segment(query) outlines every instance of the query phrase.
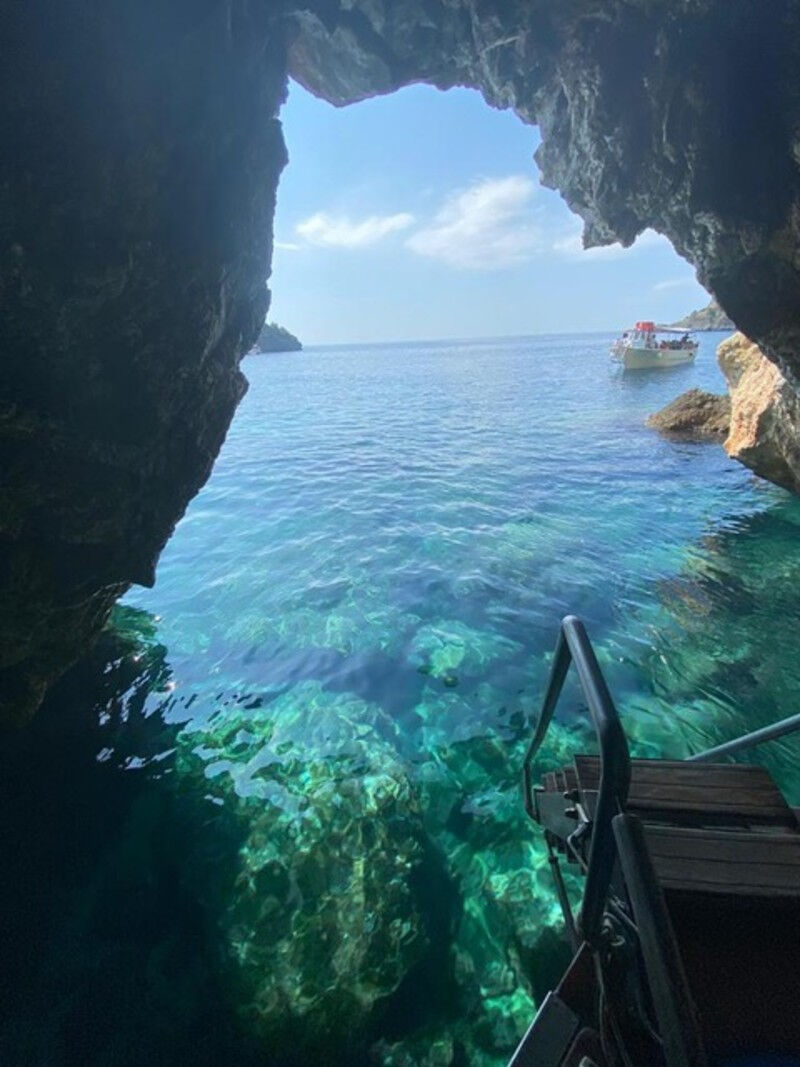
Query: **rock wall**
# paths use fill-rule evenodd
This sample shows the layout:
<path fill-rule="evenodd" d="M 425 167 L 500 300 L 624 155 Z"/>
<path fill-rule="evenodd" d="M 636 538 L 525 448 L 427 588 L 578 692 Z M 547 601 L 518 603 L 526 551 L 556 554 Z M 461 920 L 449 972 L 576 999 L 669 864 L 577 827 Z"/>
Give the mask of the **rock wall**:
<path fill-rule="evenodd" d="M 800 101 L 795 76 L 800 56 L 800 10 L 787 0 L 449 0 L 60 0 L 4 7 L 5 59 L 0 75 L 4 151 L 0 163 L 0 338 L 4 361 L 0 398 L 0 703 L 0 719 L 22 718 L 35 707 L 48 683 L 83 649 L 129 582 L 150 583 L 159 552 L 191 497 L 205 481 L 245 385 L 237 365 L 265 318 L 276 185 L 285 157 L 277 116 L 288 68 L 302 83 L 338 105 L 417 81 L 478 87 L 492 106 L 513 107 L 524 121 L 539 124 L 543 140 L 537 156 L 544 177 L 586 221 L 586 243 L 630 242 L 648 225 L 667 235 L 732 318 L 785 371 L 800 377 Z"/>
<path fill-rule="evenodd" d="M 2 18 L 8 44 L 0 73 L 4 146 L 0 168 L 0 347 L 4 358 L 0 390 L 0 720 L 24 718 L 38 703 L 48 683 L 85 648 L 129 583 L 152 584 L 157 556 L 189 501 L 206 479 L 246 385 L 237 360 L 253 343 L 266 314 L 275 189 L 286 155 L 276 115 L 285 91 L 283 34 L 269 4 L 115 0 L 109 3 L 18 4 Z"/>
<path fill-rule="evenodd" d="M 731 400 L 730 432 L 725 443 L 726 452 L 759 475 L 794 492 L 800 492 L 800 396 L 771 361 L 767 360 L 756 344 L 750 341 L 740 332 L 718 346 L 718 360 L 728 382 Z"/>

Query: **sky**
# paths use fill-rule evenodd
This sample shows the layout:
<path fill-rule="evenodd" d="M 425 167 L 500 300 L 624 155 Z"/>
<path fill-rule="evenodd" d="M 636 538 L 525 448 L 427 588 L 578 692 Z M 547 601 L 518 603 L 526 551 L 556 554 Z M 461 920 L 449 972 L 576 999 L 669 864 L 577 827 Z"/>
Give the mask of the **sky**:
<path fill-rule="evenodd" d="M 270 319 L 288 328 L 308 344 L 512 336 L 541 333 L 623 329 L 639 318 L 670 322 L 709 301 L 690 266 L 674 252 L 666 238 L 647 230 L 631 248 L 581 249 L 581 224 L 556 192 L 542 187 L 533 154 L 540 141 L 537 128 L 524 125 L 512 112 L 493 110 L 474 90 L 416 86 L 337 110 L 293 83 L 281 114 L 290 161 L 278 187 Z"/>

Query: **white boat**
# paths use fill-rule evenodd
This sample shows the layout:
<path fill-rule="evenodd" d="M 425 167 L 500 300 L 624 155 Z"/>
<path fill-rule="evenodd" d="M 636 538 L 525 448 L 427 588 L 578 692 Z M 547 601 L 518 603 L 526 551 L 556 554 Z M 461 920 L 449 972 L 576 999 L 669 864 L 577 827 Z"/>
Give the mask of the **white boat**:
<path fill-rule="evenodd" d="M 691 362 L 696 358 L 698 343 L 688 331 L 667 327 L 660 327 L 649 321 L 640 321 L 631 329 L 625 331 L 622 336 L 613 342 L 611 349 L 612 358 L 623 365 L 625 369 L 646 369 L 668 367 Z"/>

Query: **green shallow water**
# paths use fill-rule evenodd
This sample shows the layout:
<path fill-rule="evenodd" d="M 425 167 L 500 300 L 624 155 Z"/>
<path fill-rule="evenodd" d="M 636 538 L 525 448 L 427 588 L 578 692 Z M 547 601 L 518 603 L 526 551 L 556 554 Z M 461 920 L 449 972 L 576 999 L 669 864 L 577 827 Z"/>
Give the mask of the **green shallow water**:
<path fill-rule="evenodd" d="M 3 910 L 15 994 L 0 1036 L 1 1062 L 25 1064 L 142 1063 L 501 1065 L 565 958 L 544 850 L 520 810 L 519 767 L 563 613 L 580 614 L 590 630 L 636 754 L 679 757 L 799 710 L 800 502 L 750 476 L 716 447 L 670 444 L 643 427 L 644 417 L 690 386 L 722 389 L 713 354 L 718 335 L 705 335 L 696 366 L 626 377 L 609 367 L 607 336 L 563 336 L 510 341 L 324 349 L 245 360 L 250 386 L 209 483 L 191 506 L 163 555 L 154 590 L 131 592 L 96 649 L 54 692 L 32 733 L 5 745 L 3 823 L 10 873 Z M 541 761 L 546 770 L 591 745 L 585 710 L 574 688 L 567 690 Z M 795 804 L 800 801 L 797 746 L 786 741 L 759 752 Z"/>

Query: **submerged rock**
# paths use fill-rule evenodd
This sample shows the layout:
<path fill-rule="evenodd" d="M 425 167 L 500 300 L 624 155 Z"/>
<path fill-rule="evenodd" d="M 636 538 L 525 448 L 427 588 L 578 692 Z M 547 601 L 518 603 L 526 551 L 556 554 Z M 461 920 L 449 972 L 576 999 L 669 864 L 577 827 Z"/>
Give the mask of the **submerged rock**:
<path fill-rule="evenodd" d="M 796 388 L 761 351 L 758 346 L 742 334 L 738 333 L 721 343 L 718 349 L 718 360 L 728 382 L 731 398 L 730 432 L 725 444 L 727 453 L 762 477 L 794 492 L 800 492 L 800 397 Z"/>
<path fill-rule="evenodd" d="M 731 402 L 728 396 L 714 394 L 695 388 L 684 393 L 658 412 L 648 417 L 646 425 L 673 439 L 696 442 L 709 441 L 723 441 L 728 434 L 730 420 Z"/>
<path fill-rule="evenodd" d="M 416 710 L 422 725 L 421 744 L 412 752 L 398 725 L 375 704 L 307 682 L 281 693 L 264 693 L 261 706 L 230 705 L 180 733 L 177 746 L 175 789 L 195 803 L 206 802 L 209 822 L 223 820 L 236 851 L 223 877 L 215 874 L 215 853 L 204 854 L 202 840 L 185 880 L 196 888 L 225 965 L 227 991 L 249 1035 L 273 1051 L 290 1050 L 310 1060 L 324 1050 L 335 1064 L 345 1048 L 355 1049 L 353 1061 L 396 1067 L 501 1067 L 530 1023 L 539 1000 L 564 963 L 562 941 L 553 931 L 560 921 L 544 845 L 526 817 L 519 793 L 519 768 L 526 741 L 523 727 L 486 684 L 477 703 L 430 682 Z M 546 768 L 566 763 L 578 735 L 555 724 L 542 757 Z"/>
<path fill-rule="evenodd" d="M 378 1001 L 391 995 L 428 946 L 413 873 L 423 860 L 422 824 L 417 796 L 404 766 L 390 742 L 394 726 L 378 708 L 349 695 L 329 692 L 309 682 L 257 709 L 226 711 L 198 732 L 184 734 L 179 741 L 179 773 L 235 815 L 243 830 L 237 872 L 222 898 L 206 902 L 215 917 L 240 1011 L 250 1030 L 277 1047 L 317 1048 L 357 1033 Z"/>
<path fill-rule="evenodd" d="M 434 624 L 428 624 L 419 628 L 410 644 L 409 659 L 419 672 L 441 679 L 448 688 L 457 685 L 460 673 L 481 676 L 492 662 L 520 651 L 518 643 L 503 635 L 487 630 L 477 630 L 456 619 L 444 619 Z"/>
<path fill-rule="evenodd" d="M 789 716 L 796 706 L 800 682 L 797 615 L 797 589 L 800 582 L 800 509 L 796 500 L 786 495 L 773 500 L 770 507 L 704 537 L 702 553 L 690 553 L 679 575 L 659 587 L 664 612 L 652 629 L 652 649 L 644 661 L 653 681 L 655 721 L 661 720 L 675 736 L 671 743 L 665 733 L 660 754 L 681 758 Z M 800 801 L 800 738 L 792 736 L 744 755 L 767 766 L 792 804 Z"/>
<path fill-rule="evenodd" d="M 448 741 L 449 729 L 443 727 L 443 704 L 449 701 L 457 718 L 459 696 L 431 694 L 425 702 L 432 701 L 431 728 L 423 732 L 426 760 L 417 771 L 425 829 L 442 856 L 450 880 L 458 887 L 461 903 L 449 941 L 450 973 L 459 1018 L 453 1027 L 467 1065 L 504 1064 L 534 1017 L 537 1004 L 565 962 L 566 946 L 553 931 L 560 928 L 560 912 L 555 896 L 544 842 L 525 815 L 519 788 L 519 772 L 527 738 L 514 734 L 504 740 L 485 724 L 482 734 L 459 733 L 456 740 Z M 578 734 L 553 724 L 538 767 L 548 769 L 568 763 Z"/>
<path fill-rule="evenodd" d="M 448 1034 L 442 1036 L 434 1034 L 427 1034 L 414 1040 L 391 1043 L 384 1041 L 378 1042 L 371 1051 L 371 1062 L 378 1067 L 451 1067 L 456 1061 L 454 1057 L 456 1053 L 452 1036 Z"/>

